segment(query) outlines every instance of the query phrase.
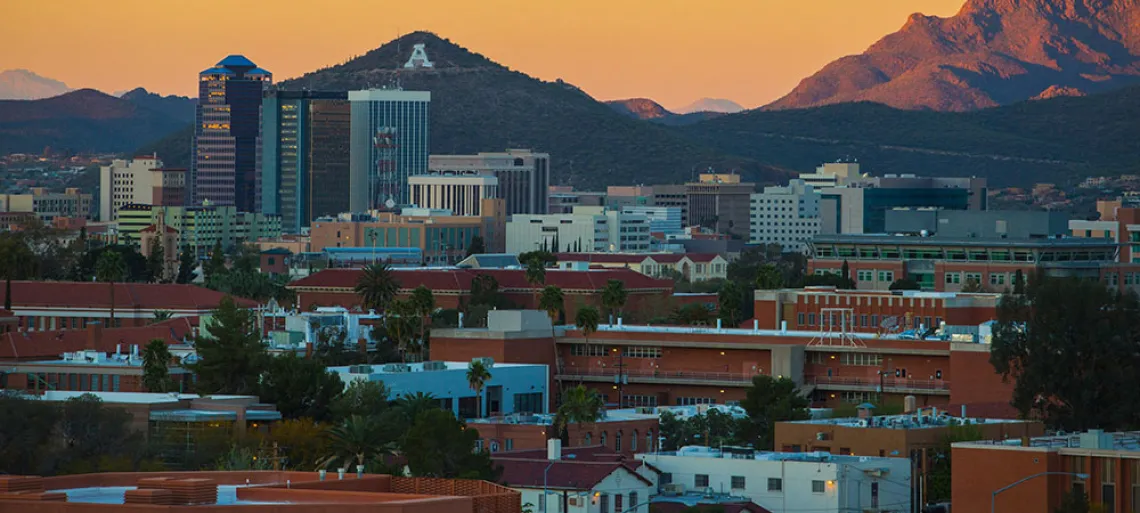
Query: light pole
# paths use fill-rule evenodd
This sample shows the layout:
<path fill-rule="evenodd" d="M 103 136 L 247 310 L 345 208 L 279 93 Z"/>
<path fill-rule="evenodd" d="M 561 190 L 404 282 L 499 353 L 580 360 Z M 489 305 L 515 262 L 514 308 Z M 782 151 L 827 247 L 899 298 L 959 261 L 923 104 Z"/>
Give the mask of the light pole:
<path fill-rule="evenodd" d="M 996 490 L 992 492 L 991 501 L 991 513 L 995 513 L 996 498 L 1000 493 L 1015 487 L 1023 483 L 1038 477 L 1052 475 L 1066 475 L 1080 478 L 1081 479 L 1088 479 L 1089 474 L 1057 471 L 1055 472 L 1042 472 L 1028 476 Z"/>
<path fill-rule="evenodd" d="M 551 461 L 549 465 L 544 469 L 543 476 L 543 493 L 541 501 L 542 513 L 547 513 L 548 493 L 547 485 L 547 481 L 548 471 L 557 463 L 557 459 L 556 461 Z"/>

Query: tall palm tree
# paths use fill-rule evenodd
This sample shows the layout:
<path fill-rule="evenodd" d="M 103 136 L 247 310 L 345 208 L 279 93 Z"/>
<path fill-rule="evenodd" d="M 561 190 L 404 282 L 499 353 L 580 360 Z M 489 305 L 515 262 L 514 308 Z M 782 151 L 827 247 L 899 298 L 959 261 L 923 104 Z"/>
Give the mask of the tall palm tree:
<path fill-rule="evenodd" d="M 357 294 L 361 296 L 363 308 L 380 312 L 386 310 L 389 304 L 397 294 L 399 285 L 390 266 L 385 261 L 366 266 L 354 289 Z"/>
<path fill-rule="evenodd" d="M 430 318 L 435 309 L 435 302 L 433 294 L 431 290 L 421 285 L 412 291 L 410 302 L 416 315 L 420 321 L 419 338 L 420 360 L 425 361 L 424 354 L 430 331 Z"/>
<path fill-rule="evenodd" d="M 477 397 L 477 418 L 483 418 L 483 409 L 482 392 L 487 382 L 491 377 L 490 371 L 482 361 L 477 360 L 470 363 L 466 374 L 466 378 L 471 389 L 475 390 Z"/>
<path fill-rule="evenodd" d="M 584 306 L 577 311 L 575 317 L 575 324 L 582 333 L 585 339 L 586 350 L 586 354 L 590 355 L 590 349 L 589 336 L 598 330 L 600 315 L 597 309 L 592 306 Z M 587 361 L 587 368 L 589 368 L 589 361 Z"/>
<path fill-rule="evenodd" d="M 556 337 L 554 326 L 564 306 L 564 294 L 560 287 L 552 285 L 548 285 L 542 291 L 539 300 L 538 306 L 547 313 L 551 320 L 552 332 L 552 344 L 555 344 L 554 351 L 557 356 L 557 351 L 555 339 Z"/>
<path fill-rule="evenodd" d="M 110 250 L 105 250 L 100 255 L 96 264 L 96 280 L 109 283 L 110 297 L 110 318 L 109 327 L 114 327 L 115 323 L 115 282 L 123 280 L 127 272 L 125 261 L 121 253 Z"/>
<path fill-rule="evenodd" d="M 545 284 L 546 272 L 545 263 L 541 257 L 533 256 L 525 262 L 526 267 L 525 274 L 525 279 L 535 290 L 535 304 L 537 308 L 539 300 L 539 287 Z"/>
<path fill-rule="evenodd" d="M 605 408 L 604 401 L 596 390 L 589 389 L 581 384 L 568 390 L 563 394 L 561 403 L 558 408 L 554 420 L 554 427 L 552 437 L 565 435 L 568 424 L 583 423 L 590 424 L 602 417 Z"/>
<path fill-rule="evenodd" d="M 430 393 L 417 392 L 413 394 L 406 394 L 399 397 L 395 402 L 395 406 L 403 411 L 408 418 L 410 422 L 414 422 L 418 415 L 426 411 L 440 408 L 440 400 Z"/>
<path fill-rule="evenodd" d="M 318 468 L 326 468 L 339 462 L 342 468 L 348 468 L 352 465 L 363 465 L 370 460 L 395 453 L 396 447 L 392 441 L 383 439 L 383 428 L 375 417 L 354 415 L 329 431 L 329 446 L 330 454 L 321 461 Z"/>
<path fill-rule="evenodd" d="M 383 318 L 388 337 L 395 342 L 404 362 L 407 362 L 407 353 L 413 349 L 415 328 L 414 321 L 415 311 L 411 301 L 393 300 L 389 304 Z"/>
<path fill-rule="evenodd" d="M 623 282 L 613 279 L 609 279 L 602 291 L 602 305 L 605 310 L 610 323 L 614 323 L 615 312 L 620 314 L 627 301 L 628 294 L 624 287 Z"/>

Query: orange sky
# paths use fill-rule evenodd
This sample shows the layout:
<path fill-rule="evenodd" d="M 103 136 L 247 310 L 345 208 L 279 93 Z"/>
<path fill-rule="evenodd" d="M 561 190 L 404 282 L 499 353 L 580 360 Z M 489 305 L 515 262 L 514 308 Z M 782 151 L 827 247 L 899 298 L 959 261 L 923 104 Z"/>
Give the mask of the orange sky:
<path fill-rule="evenodd" d="M 76 87 L 92 87 L 109 92 L 141 86 L 166 94 L 194 94 L 196 73 L 231 53 L 243 53 L 282 80 L 363 53 L 405 32 L 428 29 L 514 69 L 542 79 L 563 78 L 602 100 L 639 96 L 650 97 L 673 109 L 703 96 L 728 98 L 750 108 L 776 99 L 827 62 L 844 55 L 860 52 L 880 37 L 901 27 L 912 12 L 943 16 L 955 14 L 964 0 L 299 0 L 0 0 L 0 69 L 26 68 Z"/>

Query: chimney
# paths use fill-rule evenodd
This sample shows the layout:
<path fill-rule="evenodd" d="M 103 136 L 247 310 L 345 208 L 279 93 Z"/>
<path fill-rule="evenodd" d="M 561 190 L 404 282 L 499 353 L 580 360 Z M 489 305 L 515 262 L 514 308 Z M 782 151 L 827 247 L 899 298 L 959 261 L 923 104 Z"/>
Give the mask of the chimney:
<path fill-rule="evenodd" d="M 103 334 L 103 328 L 102 323 L 98 321 L 95 321 L 88 324 L 87 329 L 87 336 L 85 349 L 92 350 L 96 350 L 100 347 Z"/>
<path fill-rule="evenodd" d="M 561 460 L 561 452 L 562 448 L 561 439 L 557 438 L 552 438 L 547 441 L 547 446 L 548 460 L 553 461 L 557 461 Z"/>

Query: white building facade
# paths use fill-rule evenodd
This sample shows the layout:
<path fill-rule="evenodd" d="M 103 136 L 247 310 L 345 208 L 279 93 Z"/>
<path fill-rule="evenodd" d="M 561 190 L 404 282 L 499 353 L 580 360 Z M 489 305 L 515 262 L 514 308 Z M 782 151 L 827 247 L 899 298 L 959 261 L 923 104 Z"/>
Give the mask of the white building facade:
<path fill-rule="evenodd" d="M 783 453 L 721 450 L 690 445 L 676 452 L 636 454 L 636 458 L 652 465 L 661 471 L 661 492 L 675 494 L 706 491 L 745 497 L 774 513 L 809 511 L 821 513 L 863 511 L 904 513 L 911 511 L 911 465 L 908 459 L 847 456 L 835 456 L 825 453 Z"/>
<path fill-rule="evenodd" d="M 506 214 L 549 214 L 550 154 L 534 152 L 528 149 L 509 149 L 504 152 L 485 152 L 472 155 L 431 155 L 428 164 L 428 170 L 438 172 L 475 172 L 479 174 L 490 174 L 498 179 L 498 197 L 504 199 Z"/>
<path fill-rule="evenodd" d="M 649 223 L 650 232 L 656 232 L 668 234 L 675 233 L 681 233 L 684 221 L 682 209 L 678 207 L 650 206 L 625 206 L 620 209 L 623 214 L 634 215 L 643 215 L 648 219 Z"/>
<path fill-rule="evenodd" d="M 482 216 L 483 199 L 498 198 L 498 179 L 492 174 L 473 171 L 448 171 L 431 173 L 409 177 L 410 203 L 423 208 L 448 210 L 451 214 L 459 216 Z"/>
<path fill-rule="evenodd" d="M 753 194 L 750 199 L 750 242 L 754 244 L 780 244 L 786 252 L 804 252 L 807 247 L 806 243 L 820 232 L 820 194 L 815 188 L 798 179 L 790 181 L 788 186 L 774 186 L 766 187 L 763 193 Z"/>
<path fill-rule="evenodd" d="M 149 205 L 153 204 L 154 170 L 162 168 L 162 162 L 154 157 L 140 157 L 133 160 L 116 159 L 109 165 L 100 167 L 100 213 L 99 220 L 105 222 L 116 221 L 119 208 L 128 204 L 138 204 Z"/>
<path fill-rule="evenodd" d="M 553 252 L 646 252 L 650 250 L 650 230 L 648 218 L 643 215 L 623 213 L 603 207 L 588 207 L 576 206 L 571 214 L 553 214 L 543 215 L 515 214 L 506 225 L 506 253 L 519 253 L 546 248 Z"/>

